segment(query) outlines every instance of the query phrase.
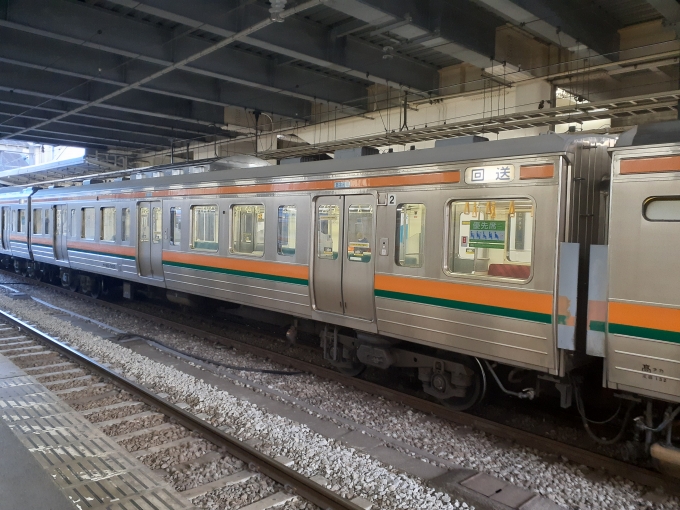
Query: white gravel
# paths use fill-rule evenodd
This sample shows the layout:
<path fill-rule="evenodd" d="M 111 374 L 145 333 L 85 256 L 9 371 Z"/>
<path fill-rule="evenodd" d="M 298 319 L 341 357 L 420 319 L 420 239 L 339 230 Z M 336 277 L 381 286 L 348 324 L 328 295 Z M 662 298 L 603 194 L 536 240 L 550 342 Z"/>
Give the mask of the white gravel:
<path fill-rule="evenodd" d="M 663 510 L 680 508 L 680 498 L 657 496 L 645 498 L 646 488 L 619 477 L 613 478 L 570 462 L 551 454 L 509 444 L 495 437 L 459 426 L 408 408 L 311 375 L 285 377 L 249 372 L 238 372 L 238 376 L 306 403 L 375 430 L 377 435 L 387 436 L 461 467 L 480 470 L 524 488 L 535 491 L 565 507 L 580 510 L 621 508 L 627 510 L 648 509 Z M 264 360 L 191 337 L 154 325 L 150 327 L 138 319 L 69 298 L 68 303 L 59 303 L 74 311 L 102 321 L 128 332 L 147 335 L 187 351 L 235 365 L 279 369 L 283 367 Z M 53 292 L 38 289 L 41 298 L 56 304 Z"/>
<path fill-rule="evenodd" d="M 426 486 L 420 480 L 396 471 L 365 455 L 315 433 L 305 426 L 269 413 L 265 410 L 233 396 L 189 375 L 136 354 L 129 349 L 80 330 L 62 319 L 45 314 L 44 306 L 25 301 L 19 302 L 0 294 L 0 306 L 39 327 L 102 362 L 108 363 L 127 377 L 133 377 L 140 383 L 155 391 L 169 394 L 172 400 L 187 402 L 195 413 L 206 413 L 218 425 L 231 425 L 241 441 L 257 437 L 273 455 L 282 455 L 294 461 L 294 468 L 306 476 L 320 475 L 329 481 L 329 486 L 337 486 L 340 493 L 347 497 L 361 496 L 374 502 L 377 507 L 386 509 L 395 508 L 449 509 L 455 508 L 448 495 Z"/>

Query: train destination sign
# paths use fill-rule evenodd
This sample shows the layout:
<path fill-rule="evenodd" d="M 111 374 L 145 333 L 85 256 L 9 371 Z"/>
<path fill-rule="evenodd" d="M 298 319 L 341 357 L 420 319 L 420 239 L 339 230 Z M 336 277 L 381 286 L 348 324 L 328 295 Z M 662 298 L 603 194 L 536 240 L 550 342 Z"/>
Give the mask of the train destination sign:
<path fill-rule="evenodd" d="M 465 170 L 465 182 L 469 184 L 500 183 L 514 181 L 515 168 L 514 165 L 509 164 L 507 165 L 500 165 L 477 167 L 470 167 Z"/>
<path fill-rule="evenodd" d="M 506 221 L 488 220 L 474 220 L 470 222 L 469 248 L 475 248 L 505 249 Z"/>

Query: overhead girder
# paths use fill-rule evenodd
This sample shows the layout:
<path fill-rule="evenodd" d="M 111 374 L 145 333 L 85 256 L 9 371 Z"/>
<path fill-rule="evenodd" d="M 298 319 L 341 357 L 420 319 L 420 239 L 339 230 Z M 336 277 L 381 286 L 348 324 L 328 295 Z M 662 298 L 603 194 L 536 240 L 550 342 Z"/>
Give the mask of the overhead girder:
<path fill-rule="evenodd" d="M 129 61 L 124 57 L 63 42 L 58 40 L 48 41 L 21 31 L 0 27 L 0 38 L 8 43 L 0 46 L 0 61 L 80 79 L 121 87 L 151 74 L 163 67 L 138 60 Z M 221 107 L 232 106 L 255 109 L 269 112 L 289 118 L 301 118 L 310 111 L 309 100 L 297 97 L 283 97 L 273 93 L 267 94 L 240 83 L 222 80 L 219 73 L 208 77 L 205 73 L 195 74 L 182 70 L 178 70 L 169 75 L 164 76 L 138 89 L 168 96 L 180 97 Z"/>
<path fill-rule="evenodd" d="M 393 59 L 383 59 L 383 49 L 354 38 L 334 38 L 331 30 L 321 25 L 311 22 L 294 15 L 282 23 L 271 25 L 243 38 L 242 42 L 263 50 L 292 58 L 342 74 L 364 80 L 396 87 L 403 86 L 416 91 L 426 91 L 436 87 L 438 78 L 437 69 L 396 54 Z M 117 4 L 223 37 L 228 37 L 268 15 L 267 5 L 253 2 L 243 3 L 233 0 L 221 2 L 216 9 L 216 3 L 210 0 L 196 0 L 189 2 L 182 0 L 110 0 Z"/>
<path fill-rule="evenodd" d="M 99 82 L 85 82 L 81 79 L 8 64 L 0 61 L 1 90 L 55 100 L 80 106 L 117 90 L 118 87 Z M 215 126 L 224 125 L 224 108 L 215 105 L 202 103 L 177 97 L 163 97 L 143 90 L 132 90 L 105 103 L 97 104 L 92 108 L 127 112 L 183 122 L 197 130 L 209 134 L 214 133 Z M 72 108 L 64 108 L 68 111 Z"/>
<path fill-rule="evenodd" d="M 418 46 L 437 51 L 461 61 L 467 62 L 480 67 L 488 66 L 495 51 L 495 37 L 497 27 L 504 25 L 505 21 L 468 0 L 458 0 L 454 2 L 446 0 L 328 0 L 326 6 L 377 27 L 373 34 L 389 32 L 407 40 L 407 43 L 419 41 Z M 394 45 L 395 49 L 398 53 L 402 46 Z"/>
<path fill-rule="evenodd" d="M 157 117 L 153 119 L 156 123 L 152 123 L 143 114 L 131 113 L 114 110 L 100 111 L 95 114 L 91 111 L 75 114 L 70 118 L 97 121 L 98 124 L 122 127 L 129 126 L 134 126 L 144 132 L 154 131 L 165 136 L 169 139 L 176 138 L 180 139 L 184 138 L 188 139 L 218 133 L 229 136 L 230 132 L 223 130 L 216 126 L 192 125 L 187 126 L 187 122 L 180 122 Z M 67 113 L 73 104 L 56 99 L 46 101 L 41 97 L 22 94 L 17 91 L 9 92 L 0 88 L 0 105 L 6 105 L 15 106 L 25 111 L 29 109 L 35 112 L 43 111 L 58 114 Z M 161 125 L 160 122 L 168 122 Z"/>
<path fill-rule="evenodd" d="M 575 43 L 581 43 L 593 50 L 598 54 L 608 56 L 612 61 L 618 58 L 615 54 L 619 48 L 619 36 L 618 31 L 620 27 L 616 25 L 611 17 L 605 15 L 594 2 L 581 2 L 577 4 L 567 1 L 549 2 L 538 0 L 478 0 L 483 4 L 487 4 L 493 11 L 503 13 L 511 19 L 523 16 L 530 12 L 534 19 L 526 19 L 524 28 L 532 32 L 532 25 L 546 33 L 541 36 L 545 38 L 551 27 L 554 27 L 556 37 L 549 40 L 563 47 L 568 47 Z"/>
<path fill-rule="evenodd" d="M 105 141 L 115 140 L 120 143 L 124 142 L 136 146 L 145 146 L 152 150 L 159 148 L 167 149 L 172 141 L 165 136 L 148 133 L 125 130 L 88 123 L 81 123 L 69 118 L 69 120 L 56 121 L 53 126 L 56 131 L 76 135 L 80 134 L 95 135 Z M 52 115 L 39 115 L 33 112 L 19 116 L 16 115 L 18 109 L 0 105 L 0 127 L 7 127 L 21 129 L 29 127 L 39 121 L 49 120 Z M 207 136 L 200 139 L 206 140 Z"/>

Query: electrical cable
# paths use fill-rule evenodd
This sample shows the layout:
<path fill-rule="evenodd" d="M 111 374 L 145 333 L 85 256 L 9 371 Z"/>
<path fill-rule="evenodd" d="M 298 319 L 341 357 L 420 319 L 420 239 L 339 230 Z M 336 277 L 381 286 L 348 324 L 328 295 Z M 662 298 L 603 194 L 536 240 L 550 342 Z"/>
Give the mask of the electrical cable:
<path fill-rule="evenodd" d="M 199 361 L 212 364 L 224 368 L 237 371 L 271 374 L 274 375 L 301 375 L 305 373 L 301 371 L 289 371 L 269 369 L 259 369 L 255 368 L 238 366 L 222 363 L 213 359 L 207 358 L 185 351 L 176 348 L 168 345 L 156 339 L 132 333 L 125 333 L 114 336 L 113 340 L 119 342 L 123 340 L 138 338 L 161 346 L 165 349 L 172 351 L 187 357 L 195 359 Z"/>
<path fill-rule="evenodd" d="M 586 418 L 583 403 L 578 385 L 573 384 L 577 407 L 577 409 L 582 420 L 584 428 L 589 436 L 597 443 L 601 445 L 610 445 L 619 442 L 622 438 L 630 421 L 631 412 L 636 402 L 630 401 L 625 413 L 621 427 L 616 435 L 610 439 L 599 438 L 590 428 L 590 423 L 596 423 Z M 615 418 L 619 412 L 617 409 L 616 415 L 611 418 L 610 420 Z"/>

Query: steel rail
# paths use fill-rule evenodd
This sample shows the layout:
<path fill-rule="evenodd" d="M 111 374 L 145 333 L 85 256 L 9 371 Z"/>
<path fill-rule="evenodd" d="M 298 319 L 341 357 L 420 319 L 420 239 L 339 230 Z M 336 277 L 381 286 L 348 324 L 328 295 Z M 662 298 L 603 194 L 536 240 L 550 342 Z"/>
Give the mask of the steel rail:
<path fill-rule="evenodd" d="M 467 413 L 453 410 L 436 403 L 365 380 L 346 376 L 332 369 L 324 367 L 239 340 L 228 336 L 220 335 L 178 322 L 134 309 L 98 299 L 50 284 L 12 273 L 8 271 L 0 270 L 11 276 L 25 280 L 87 302 L 134 316 L 184 333 L 211 341 L 265 358 L 277 363 L 324 378 L 367 393 L 382 397 L 426 413 L 434 415 L 459 425 L 468 427 L 506 439 L 511 440 L 523 446 L 560 455 L 575 463 L 584 465 L 594 469 L 603 469 L 611 474 L 624 477 L 636 483 L 654 488 L 663 488 L 667 493 L 680 495 L 678 479 L 575 446 Z M 256 333 L 261 336 L 270 336 L 260 332 Z M 248 329 L 239 324 L 239 328 Z"/>
<path fill-rule="evenodd" d="M 35 337 L 44 344 L 97 374 L 105 377 L 146 403 L 158 409 L 164 414 L 172 418 L 185 427 L 198 433 L 207 440 L 218 446 L 222 447 L 230 454 L 244 462 L 251 470 L 255 470 L 273 479 L 306 500 L 313 503 L 323 509 L 344 510 L 361 510 L 361 507 L 268 456 L 236 438 L 157 395 L 143 386 L 125 377 L 55 338 L 18 318 L 0 310 L 0 320 L 4 320 Z"/>

